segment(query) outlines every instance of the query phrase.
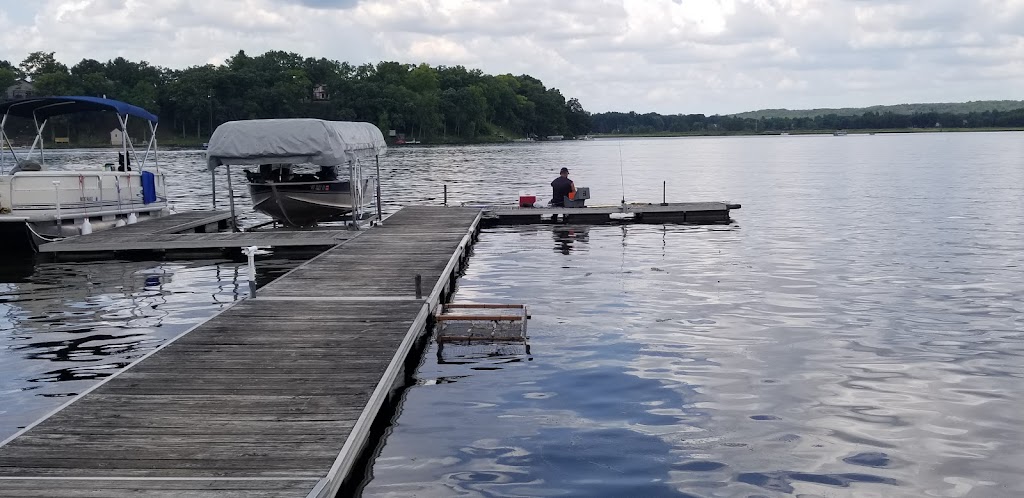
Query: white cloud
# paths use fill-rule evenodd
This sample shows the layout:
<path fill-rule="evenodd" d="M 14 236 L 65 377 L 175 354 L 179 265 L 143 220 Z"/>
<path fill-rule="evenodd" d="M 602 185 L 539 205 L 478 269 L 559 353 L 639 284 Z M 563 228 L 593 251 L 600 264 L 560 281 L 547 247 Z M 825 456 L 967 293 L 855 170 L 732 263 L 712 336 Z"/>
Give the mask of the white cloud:
<path fill-rule="evenodd" d="M 875 0 L 355 0 L 48 0 L 35 3 L 0 0 L 0 58 L 16 64 L 34 50 L 55 51 L 59 60 L 70 65 L 86 58 L 105 60 L 119 56 L 172 68 L 221 62 L 241 49 L 252 55 L 273 49 L 358 63 L 392 60 L 411 63 L 460 64 L 494 74 L 531 74 L 569 97 L 578 97 L 587 109 L 672 113 L 725 113 L 769 107 L 795 108 L 868 105 L 933 100 L 956 101 L 1013 98 L 1024 79 L 1024 0 L 931 1 Z"/>

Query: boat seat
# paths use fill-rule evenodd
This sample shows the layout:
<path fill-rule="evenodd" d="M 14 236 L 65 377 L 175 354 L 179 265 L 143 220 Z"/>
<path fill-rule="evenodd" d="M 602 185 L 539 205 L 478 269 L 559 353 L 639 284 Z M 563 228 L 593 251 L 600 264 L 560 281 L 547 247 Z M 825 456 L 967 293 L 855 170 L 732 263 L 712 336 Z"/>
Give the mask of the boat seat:
<path fill-rule="evenodd" d="M 39 162 L 32 160 L 26 159 L 18 162 L 18 164 L 11 170 L 11 174 L 23 171 L 27 172 L 32 171 L 42 171 L 42 166 Z"/>

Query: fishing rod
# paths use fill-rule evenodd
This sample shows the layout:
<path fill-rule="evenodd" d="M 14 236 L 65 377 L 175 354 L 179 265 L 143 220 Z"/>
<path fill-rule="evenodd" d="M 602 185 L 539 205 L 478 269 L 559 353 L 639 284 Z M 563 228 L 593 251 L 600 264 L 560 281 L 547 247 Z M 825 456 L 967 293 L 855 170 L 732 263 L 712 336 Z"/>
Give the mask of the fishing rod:
<path fill-rule="evenodd" d="M 621 202 L 621 206 L 624 210 L 625 204 L 625 191 L 624 182 L 623 163 L 621 147 L 621 140 L 617 142 L 618 148 L 620 167 L 620 177 L 622 192 Z"/>

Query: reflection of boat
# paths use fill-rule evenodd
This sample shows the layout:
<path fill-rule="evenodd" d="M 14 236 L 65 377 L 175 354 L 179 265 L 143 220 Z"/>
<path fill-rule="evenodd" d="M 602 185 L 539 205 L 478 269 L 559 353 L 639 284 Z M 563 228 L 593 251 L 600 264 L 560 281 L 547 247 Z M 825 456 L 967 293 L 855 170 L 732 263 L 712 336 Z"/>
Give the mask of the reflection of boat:
<path fill-rule="evenodd" d="M 848 134 L 846 130 L 837 130 L 833 132 L 834 137 L 835 136 L 845 136 Z"/>
<path fill-rule="evenodd" d="M 5 240 L 12 236 L 23 242 L 4 244 L 5 249 L 31 249 L 40 243 L 64 237 L 134 222 L 141 217 L 163 215 L 167 206 L 165 182 L 157 161 L 155 136 L 158 118 L 142 108 L 115 100 L 82 96 L 60 96 L 23 99 L 0 104 L 0 142 L 8 145 L 7 150 L 0 151 L 0 225 Z M 112 111 L 116 114 L 118 121 L 117 134 L 121 139 L 118 168 L 112 163 L 52 170 L 45 162 L 43 133 L 50 117 L 75 113 Z M 21 154 L 11 147 L 11 140 L 4 128 L 12 124 L 11 117 L 32 120 L 37 135 L 27 153 Z M 127 127 L 130 116 L 140 118 L 148 122 L 150 139 L 141 158 L 130 138 Z"/>
<path fill-rule="evenodd" d="M 373 199 L 379 173 L 371 176 L 363 173 L 363 165 L 372 160 L 379 166 L 379 156 L 387 151 L 383 136 L 377 127 L 369 123 L 328 121 L 316 119 L 270 119 L 227 122 L 221 125 L 214 132 L 207 151 L 209 168 L 213 170 L 220 165 L 259 165 L 258 171 L 245 170 L 255 209 L 289 226 L 310 226 L 322 221 L 334 220 L 349 216 L 356 220 L 364 218 L 363 208 Z M 303 171 L 318 167 L 319 171 Z M 378 187 L 378 214 L 380 208 Z"/>

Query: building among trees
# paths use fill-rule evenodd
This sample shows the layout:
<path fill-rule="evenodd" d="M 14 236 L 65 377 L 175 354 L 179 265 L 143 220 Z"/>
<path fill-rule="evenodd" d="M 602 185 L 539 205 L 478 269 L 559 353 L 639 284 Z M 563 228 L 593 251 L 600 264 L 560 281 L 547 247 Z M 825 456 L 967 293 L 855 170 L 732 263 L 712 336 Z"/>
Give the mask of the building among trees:
<path fill-rule="evenodd" d="M 32 97 L 35 95 L 35 89 L 33 84 L 23 79 L 22 79 L 5 89 L 5 100 L 14 100 Z"/>
<path fill-rule="evenodd" d="M 313 92 L 313 101 L 325 101 L 329 100 L 329 96 L 325 84 L 319 84 L 314 87 Z"/>

